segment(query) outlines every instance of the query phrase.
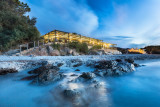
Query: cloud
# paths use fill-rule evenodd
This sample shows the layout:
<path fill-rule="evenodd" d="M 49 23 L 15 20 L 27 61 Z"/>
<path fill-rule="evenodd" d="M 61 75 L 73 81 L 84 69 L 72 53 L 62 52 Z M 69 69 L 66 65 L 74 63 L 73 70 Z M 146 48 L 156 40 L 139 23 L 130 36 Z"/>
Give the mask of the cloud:
<path fill-rule="evenodd" d="M 137 0 L 124 2 L 116 2 L 119 0 L 113 0 L 112 4 L 109 5 L 112 5 L 113 9 L 110 15 L 105 18 L 104 20 L 100 20 L 99 24 L 100 23 L 103 23 L 103 27 L 95 32 L 93 34 L 98 37 L 103 38 L 103 37 L 107 39 L 104 40 L 108 42 L 113 42 L 118 44 L 118 46 L 127 47 L 134 47 L 134 46 L 138 47 L 138 45 L 141 46 L 147 45 L 160 44 L 159 40 L 160 40 L 160 15 L 160 9 L 159 4 L 160 6 L 160 1 L 158 0 L 140 0 L 142 1 Z M 124 39 L 117 38 L 117 35 L 122 35 L 130 38 L 127 39 L 123 38 Z"/>
<path fill-rule="evenodd" d="M 44 34 L 55 29 L 61 30 L 69 32 L 75 32 L 83 35 L 92 37 L 102 39 L 106 42 L 109 42 L 117 44 L 122 47 L 132 47 L 136 46 L 136 47 L 140 46 L 156 44 L 160 44 L 160 10 L 160 0 L 35 0 L 29 1 L 26 1 L 33 11 L 29 14 L 38 18 L 37 26 L 41 33 Z"/>
<path fill-rule="evenodd" d="M 88 35 L 98 27 L 98 18 L 93 12 L 93 11 L 88 8 L 87 5 L 78 3 L 73 0 L 40 0 L 41 2 L 41 4 L 40 5 L 36 5 L 36 3 L 30 3 L 29 1 L 29 5 L 30 5 L 32 9 L 31 16 L 36 16 L 38 19 L 37 26 L 39 30 L 40 30 L 42 34 L 48 33 L 48 32 L 53 30 L 56 29 L 62 30 L 70 32 L 75 32 L 83 34 Z M 34 0 L 32 1 L 36 1 L 38 0 Z"/>

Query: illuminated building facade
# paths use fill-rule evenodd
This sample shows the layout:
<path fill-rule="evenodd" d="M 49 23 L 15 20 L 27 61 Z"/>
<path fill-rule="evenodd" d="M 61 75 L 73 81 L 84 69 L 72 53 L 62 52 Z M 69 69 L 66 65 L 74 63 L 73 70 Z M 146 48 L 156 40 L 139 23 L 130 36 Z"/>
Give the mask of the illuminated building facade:
<path fill-rule="evenodd" d="M 141 49 L 137 49 L 136 47 L 136 49 L 132 48 L 127 50 L 129 51 L 128 52 L 134 53 L 138 53 L 145 54 L 146 52 L 145 51 Z"/>
<path fill-rule="evenodd" d="M 46 43 L 51 42 L 55 42 L 66 43 L 75 41 L 83 43 L 84 42 L 88 44 L 89 46 L 100 45 L 104 48 L 116 47 L 116 44 L 114 44 L 103 42 L 103 40 L 101 40 L 97 39 L 84 36 L 74 33 L 65 32 L 56 30 L 52 31 L 42 36 L 44 39 Z"/>

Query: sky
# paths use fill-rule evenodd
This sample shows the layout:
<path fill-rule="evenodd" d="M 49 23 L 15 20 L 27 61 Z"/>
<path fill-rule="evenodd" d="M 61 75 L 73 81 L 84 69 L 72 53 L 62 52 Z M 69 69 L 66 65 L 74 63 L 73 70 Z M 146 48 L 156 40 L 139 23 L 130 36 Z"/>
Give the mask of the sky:
<path fill-rule="evenodd" d="M 73 32 L 87 36 L 103 40 L 105 42 L 117 44 L 119 47 L 130 48 L 138 48 L 143 47 L 147 45 L 160 45 L 160 0 L 21 0 L 29 5 L 32 11 L 28 14 L 32 17 L 37 17 L 37 23 L 36 25 L 42 35 L 47 33 L 53 30 L 59 30 L 69 32 Z"/>

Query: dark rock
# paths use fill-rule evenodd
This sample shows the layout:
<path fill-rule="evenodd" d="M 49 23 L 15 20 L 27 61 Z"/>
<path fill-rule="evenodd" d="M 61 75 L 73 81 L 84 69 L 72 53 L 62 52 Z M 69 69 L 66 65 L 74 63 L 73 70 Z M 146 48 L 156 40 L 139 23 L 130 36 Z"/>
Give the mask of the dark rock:
<path fill-rule="evenodd" d="M 60 67 L 64 64 L 62 63 L 58 63 L 57 66 Z"/>
<path fill-rule="evenodd" d="M 81 76 L 80 74 L 80 77 L 86 79 L 91 79 L 95 78 L 95 77 L 94 73 L 87 72 L 83 72 Z"/>
<path fill-rule="evenodd" d="M 71 63 L 82 62 L 82 60 L 78 59 L 71 59 L 71 61 L 70 59 Z"/>
<path fill-rule="evenodd" d="M 139 66 L 137 64 L 133 63 L 134 61 L 135 60 L 127 59 L 124 61 L 120 60 L 122 59 L 118 59 L 115 61 L 111 61 L 103 60 L 96 62 L 97 63 L 93 66 L 97 69 L 96 70 L 92 72 L 98 76 L 102 76 L 100 77 L 107 76 L 113 76 L 122 75 L 124 73 L 131 72 L 135 70 L 135 66 Z"/>
<path fill-rule="evenodd" d="M 120 59 L 116 59 L 117 62 L 122 62 L 122 60 Z"/>
<path fill-rule="evenodd" d="M 38 76 L 36 75 L 31 75 L 33 76 L 28 76 L 21 79 L 22 80 L 32 80 L 36 78 Z"/>
<path fill-rule="evenodd" d="M 96 70 L 93 71 L 93 72 L 95 75 L 103 77 L 104 75 L 103 71 L 101 70 L 96 69 Z"/>
<path fill-rule="evenodd" d="M 95 68 L 102 69 L 111 69 L 112 68 L 113 69 L 116 65 L 117 67 L 117 62 L 115 61 L 101 60 L 102 61 L 98 61 L 95 66 Z"/>
<path fill-rule="evenodd" d="M 89 67 L 94 67 L 96 63 L 97 62 L 93 60 L 89 60 L 86 62 L 86 66 Z"/>
<path fill-rule="evenodd" d="M 134 61 L 134 60 L 130 58 L 131 59 L 125 59 L 125 61 L 129 62 L 127 63 L 132 63 L 133 65 Z"/>
<path fill-rule="evenodd" d="M 70 76 L 77 76 L 79 75 L 73 74 Z"/>
<path fill-rule="evenodd" d="M 74 89 L 72 90 L 68 90 L 70 89 L 67 90 L 68 89 L 64 90 L 63 93 L 64 97 L 71 99 L 75 99 L 75 98 L 80 96 L 82 94 L 78 91 Z"/>
<path fill-rule="evenodd" d="M 82 63 L 78 63 L 74 65 L 72 66 L 74 67 L 78 67 L 82 65 Z"/>
<path fill-rule="evenodd" d="M 0 75 L 5 75 L 9 73 L 15 73 L 19 71 L 13 68 L 14 69 L 2 68 L 0 70 Z"/>
<path fill-rule="evenodd" d="M 117 69 L 116 69 L 112 71 L 112 76 L 119 76 L 123 74 L 123 72 L 121 70 Z"/>
<path fill-rule="evenodd" d="M 60 69 L 56 66 L 54 66 L 50 64 L 46 64 L 48 65 L 43 65 L 40 67 L 35 69 L 28 72 L 30 74 L 41 74 L 42 72 L 47 70 L 50 69 L 54 68 L 55 69 L 58 71 Z"/>
<path fill-rule="evenodd" d="M 72 59 L 71 58 L 70 63 L 73 63 L 73 67 L 78 67 L 82 65 L 82 63 L 83 65 L 82 60 L 78 59 Z"/>
<path fill-rule="evenodd" d="M 125 72 L 128 73 L 126 72 L 131 72 L 135 70 L 134 65 L 130 63 L 120 63 L 119 65 L 118 63 L 117 70 L 124 72 Z"/>
<path fill-rule="evenodd" d="M 74 70 L 77 71 L 81 71 L 78 69 Z"/>
<path fill-rule="evenodd" d="M 35 70 L 37 71 L 33 73 L 38 73 L 38 75 L 32 82 L 32 84 L 36 84 L 41 85 L 49 84 L 56 81 L 60 80 L 64 78 L 64 75 L 63 74 L 58 72 L 59 70 L 60 69 L 56 66 L 50 65 L 46 65 L 39 68 L 43 68 L 41 69 Z M 38 71 L 39 70 L 41 71 Z"/>
<path fill-rule="evenodd" d="M 140 65 L 136 63 L 134 63 L 135 68 L 136 67 L 140 67 Z"/>

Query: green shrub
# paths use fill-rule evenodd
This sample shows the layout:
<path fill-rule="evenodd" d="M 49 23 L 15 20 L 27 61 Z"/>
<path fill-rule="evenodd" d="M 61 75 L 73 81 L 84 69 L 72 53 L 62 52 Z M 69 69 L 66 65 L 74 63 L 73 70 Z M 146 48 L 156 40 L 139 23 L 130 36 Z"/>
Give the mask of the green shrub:
<path fill-rule="evenodd" d="M 75 42 L 72 42 L 68 43 L 68 47 L 72 49 L 74 49 L 78 52 L 81 52 L 86 54 L 87 52 L 88 54 L 88 45 L 86 43 L 82 43 L 74 41 Z"/>
<path fill-rule="evenodd" d="M 80 46 L 80 52 L 87 54 L 88 52 L 88 45 L 86 43 L 82 43 Z"/>
<path fill-rule="evenodd" d="M 52 48 L 60 50 L 61 45 L 59 44 L 55 44 L 55 43 L 51 45 L 52 47 Z"/>
<path fill-rule="evenodd" d="M 102 46 L 100 45 L 94 45 L 91 49 L 91 50 L 102 49 Z"/>

